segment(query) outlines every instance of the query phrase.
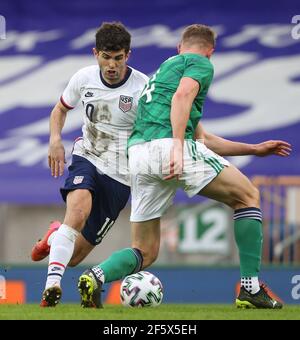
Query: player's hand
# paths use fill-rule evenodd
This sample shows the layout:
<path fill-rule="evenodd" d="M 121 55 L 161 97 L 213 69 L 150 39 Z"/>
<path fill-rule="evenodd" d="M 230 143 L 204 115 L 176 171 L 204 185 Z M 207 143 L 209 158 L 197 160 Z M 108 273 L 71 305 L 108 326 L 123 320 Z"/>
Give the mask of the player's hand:
<path fill-rule="evenodd" d="M 174 139 L 174 141 L 173 145 L 171 149 L 170 161 L 169 170 L 169 175 L 165 176 L 163 179 L 165 180 L 169 180 L 175 178 L 178 180 L 183 170 L 183 147 L 180 141 Z"/>
<path fill-rule="evenodd" d="M 56 178 L 63 175 L 64 170 L 64 166 L 66 162 L 65 157 L 65 150 L 61 140 L 58 140 L 50 142 L 49 146 L 48 159 L 48 164 L 51 170 L 51 175 Z"/>
<path fill-rule="evenodd" d="M 262 157 L 270 155 L 276 155 L 284 157 L 289 156 L 292 150 L 291 144 L 285 141 L 277 140 L 269 140 L 271 141 L 266 141 L 256 145 L 254 155 Z"/>

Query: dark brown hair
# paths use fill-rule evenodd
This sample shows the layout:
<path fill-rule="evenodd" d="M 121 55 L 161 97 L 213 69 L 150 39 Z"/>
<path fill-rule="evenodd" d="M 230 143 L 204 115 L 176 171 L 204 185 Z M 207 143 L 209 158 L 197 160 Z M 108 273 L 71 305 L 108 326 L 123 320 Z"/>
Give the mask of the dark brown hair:
<path fill-rule="evenodd" d="M 131 37 L 130 33 L 126 29 L 124 25 L 120 22 L 103 22 L 101 26 L 98 29 L 95 36 L 96 40 L 96 49 L 99 51 L 118 51 L 125 48 L 126 55 L 130 49 Z"/>
<path fill-rule="evenodd" d="M 182 38 L 181 42 L 186 45 L 194 45 L 196 44 L 205 47 L 215 47 L 216 39 L 216 35 L 214 31 L 208 26 L 200 24 L 194 24 L 185 28 L 185 29 L 182 34 Z"/>

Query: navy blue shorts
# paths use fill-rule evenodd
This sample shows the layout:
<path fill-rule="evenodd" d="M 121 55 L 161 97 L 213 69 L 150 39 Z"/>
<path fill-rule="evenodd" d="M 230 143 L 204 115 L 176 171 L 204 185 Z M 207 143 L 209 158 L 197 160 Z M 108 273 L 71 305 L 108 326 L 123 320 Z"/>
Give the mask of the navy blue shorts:
<path fill-rule="evenodd" d="M 115 180 L 104 174 L 100 174 L 92 163 L 82 157 L 73 154 L 72 163 L 68 168 L 69 174 L 65 182 L 65 186 L 60 189 L 63 200 L 66 201 L 67 194 L 71 191 L 78 189 L 88 189 L 92 195 L 92 207 L 90 215 L 82 231 L 82 235 L 90 244 L 95 245 L 99 244 L 112 226 L 116 220 L 120 212 L 125 206 L 128 200 L 130 193 L 130 187 L 123 184 Z"/>

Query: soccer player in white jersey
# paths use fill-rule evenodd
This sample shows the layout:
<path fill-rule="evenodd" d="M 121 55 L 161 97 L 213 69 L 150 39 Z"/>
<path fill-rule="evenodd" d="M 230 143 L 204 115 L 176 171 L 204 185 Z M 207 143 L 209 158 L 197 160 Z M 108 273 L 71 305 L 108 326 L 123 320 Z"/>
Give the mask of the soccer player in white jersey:
<path fill-rule="evenodd" d="M 83 119 L 83 137 L 76 140 L 74 145 L 72 163 L 69 169 L 69 174 L 64 186 L 61 190 L 62 197 L 66 202 L 66 211 L 63 224 L 56 223 L 52 224 L 44 239 L 33 248 L 32 255 L 32 260 L 39 260 L 48 255 L 50 249 L 47 280 L 41 303 L 42 307 L 55 306 L 58 302 L 62 294 L 60 283 L 66 267 L 70 262 L 73 254 L 73 264 L 80 262 L 102 239 L 112 226 L 128 200 L 130 192 L 127 167 L 126 150 L 127 140 L 132 130 L 138 99 L 149 77 L 126 65 L 130 51 L 131 36 L 121 23 L 103 23 L 96 33 L 96 47 L 92 50 L 99 64 L 81 69 L 73 76 L 51 114 L 50 123 L 49 164 L 52 176 L 57 177 L 63 174 L 65 161 L 65 152 L 61 137 L 61 133 L 65 120 L 67 112 L 78 104 L 82 105 Z"/>
<path fill-rule="evenodd" d="M 67 112 L 81 102 L 83 113 L 83 137 L 75 140 L 72 163 L 69 169 L 69 175 L 61 192 L 63 198 L 66 202 L 66 212 L 63 224 L 58 221 L 51 223 L 49 229 L 41 241 L 37 242 L 32 250 L 31 256 L 33 261 L 40 261 L 50 254 L 47 281 L 41 304 L 42 307 L 55 306 L 59 301 L 62 293 L 60 285 L 66 266 L 77 266 L 103 238 L 112 226 L 128 200 L 129 194 L 129 175 L 127 166 L 126 149 L 127 140 L 132 131 L 137 109 L 137 101 L 148 80 L 147 76 L 127 66 L 130 49 L 130 35 L 121 23 L 103 23 L 96 33 L 96 47 L 93 51 L 99 65 L 87 67 L 80 70 L 73 76 L 51 114 L 50 127 L 49 164 L 52 176 L 57 177 L 63 174 L 65 161 L 65 153 L 61 138 L 61 134 Z M 280 142 L 270 141 L 255 145 L 232 142 L 207 133 L 200 125 L 196 137 L 204 137 L 210 148 L 221 155 L 232 155 L 253 154 L 261 156 L 281 152 Z M 100 294 L 93 291 L 91 300 L 82 300 L 84 307 L 101 307 Z M 138 264 L 132 271 L 138 271 L 141 267 L 141 255 L 138 249 L 130 248 L 128 256 L 132 256 L 137 259 Z"/>

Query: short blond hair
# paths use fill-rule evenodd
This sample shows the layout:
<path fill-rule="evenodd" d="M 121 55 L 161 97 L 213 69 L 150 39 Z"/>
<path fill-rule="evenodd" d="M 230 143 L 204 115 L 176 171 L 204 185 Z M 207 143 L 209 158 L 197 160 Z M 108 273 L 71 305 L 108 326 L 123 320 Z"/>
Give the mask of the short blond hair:
<path fill-rule="evenodd" d="M 185 45 L 198 45 L 202 47 L 210 47 L 214 48 L 216 43 L 216 34 L 211 27 L 205 25 L 199 24 L 194 24 L 185 28 L 182 34 L 182 36 L 181 43 Z"/>

